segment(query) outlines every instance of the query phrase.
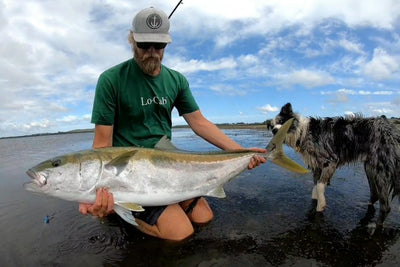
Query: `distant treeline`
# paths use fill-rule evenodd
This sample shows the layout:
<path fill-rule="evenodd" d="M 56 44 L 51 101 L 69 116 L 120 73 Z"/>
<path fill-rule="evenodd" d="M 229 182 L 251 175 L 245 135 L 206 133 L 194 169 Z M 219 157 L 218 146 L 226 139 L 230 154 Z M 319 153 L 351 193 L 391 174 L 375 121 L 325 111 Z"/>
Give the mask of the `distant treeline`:
<path fill-rule="evenodd" d="M 273 120 L 269 119 L 268 120 L 258 123 L 246 123 L 242 122 L 234 123 L 227 123 L 215 124 L 221 129 L 262 129 L 271 130 L 272 128 L 271 121 Z M 90 129 L 78 129 L 64 132 L 48 133 L 42 133 L 26 135 L 18 136 L 4 137 L 0 137 L 0 139 L 18 138 L 25 137 L 45 136 L 48 135 L 69 134 L 94 132 L 94 128 Z M 389 119 L 400 128 L 400 118 L 395 118 L 393 117 Z M 189 128 L 189 126 L 187 125 L 177 125 L 172 127 L 178 129 L 183 128 Z"/>
<path fill-rule="evenodd" d="M 254 123 L 248 123 L 241 122 L 237 123 L 227 123 L 215 124 L 218 128 L 225 129 L 231 129 L 240 128 L 238 129 L 245 128 L 266 128 L 267 126 L 266 122 Z M 173 126 L 173 128 L 189 128 L 189 126 L 187 125 L 176 125 L 178 126 Z"/>

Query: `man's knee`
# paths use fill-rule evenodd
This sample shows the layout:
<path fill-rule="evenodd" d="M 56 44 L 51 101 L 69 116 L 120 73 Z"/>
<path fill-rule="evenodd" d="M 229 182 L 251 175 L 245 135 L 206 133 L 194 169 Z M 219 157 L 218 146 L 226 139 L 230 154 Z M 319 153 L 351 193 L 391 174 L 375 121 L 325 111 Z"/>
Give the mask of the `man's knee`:
<path fill-rule="evenodd" d="M 213 219 L 214 215 L 208 203 L 205 198 L 200 198 L 197 203 L 193 209 L 188 215 L 188 216 L 192 222 L 199 224 L 204 224 L 208 223 Z"/>
<path fill-rule="evenodd" d="M 192 235 L 193 235 L 194 231 L 194 229 L 191 223 L 187 224 L 180 224 L 172 231 L 168 231 L 161 234 L 161 238 L 174 241 L 181 241 L 186 239 Z"/>
<path fill-rule="evenodd" d="M 165 211 L 162 213 L 157 222 L 156 225 L 159 230 L 160 236 L 158 237 L 165 239 L 178 241 L 186 239 L 194 233 L 194 229 L 189 219 L 182 209 L 178 204 L 174 204 L 167 207 Z"/>

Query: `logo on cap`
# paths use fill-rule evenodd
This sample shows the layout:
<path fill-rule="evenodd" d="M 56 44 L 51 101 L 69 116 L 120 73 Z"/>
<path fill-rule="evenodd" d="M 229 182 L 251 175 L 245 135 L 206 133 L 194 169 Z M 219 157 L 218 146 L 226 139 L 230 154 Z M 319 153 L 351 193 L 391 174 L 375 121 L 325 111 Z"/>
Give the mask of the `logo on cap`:
<path fill-rule="evenodd" d="M 157 29 L 161 27 L 162 23 L 162 21 L 161 17 L 157 14 L 152 14 L 147 17 L 146 22 L 149 28 L 153 29 Z"/>

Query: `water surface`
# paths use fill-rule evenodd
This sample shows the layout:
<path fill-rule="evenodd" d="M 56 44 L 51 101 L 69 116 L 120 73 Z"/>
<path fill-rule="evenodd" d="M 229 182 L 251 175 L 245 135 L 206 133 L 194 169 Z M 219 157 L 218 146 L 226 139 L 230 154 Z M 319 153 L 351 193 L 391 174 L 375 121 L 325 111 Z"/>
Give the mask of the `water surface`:
<path fill-rule="evenodd" d="M 311 175 L 296 175 L 269 163 L 250 171 L 246 171 L 224 186 L 228 198 L 222 199 L 208 198 L 216 217 L 209 225 L 194 228 L 196 233 L 186 241 L 175 243 L 161 240 L 144 235 L 115 215 L 102 219 L 81 215 L 78 211 L 78 204 L 27 192 L 23 188 L 23 183 L 30 180 L 24 171 L 43 160 L 66 153 L 91 148 L 93 133 L 70 134 L 4 139 L 0 139 L 0 266 L 207 266 L 400 266 L 400 220 L 398 200 L 392 203 L 392 212 L 385 222 L 385 228 L 372 234 L 369 228 L 359 223 L 366 213 L 370 190 L 361 163 L 345 167 L 336 172 L 330 186 L 326 188 L 327 208 L 323 215 L 314 213 L 312 209 L 311 192 L 313 184 Z M 196 151 L 208 151 L 217 149 L 195 136 L 189 129 L 175 129 L 172 142 L 181 149 Z M 270 133 L 259 130 L 233 130 L 224 131 L 231 137 L 246 147 L 265 147 L 271 137 Z M 288 156 L 301 163 L 300 157 L 288 148 L 284 148 Z M 49 223 L 44 222 L 45 215 L 50 217 Z"/>

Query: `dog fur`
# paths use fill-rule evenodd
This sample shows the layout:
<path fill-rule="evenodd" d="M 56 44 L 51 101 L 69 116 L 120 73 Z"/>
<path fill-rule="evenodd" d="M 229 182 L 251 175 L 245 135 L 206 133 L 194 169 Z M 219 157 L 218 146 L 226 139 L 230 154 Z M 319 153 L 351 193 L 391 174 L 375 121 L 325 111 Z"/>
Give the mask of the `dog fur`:
<path fill-rule="evenodd" d="M 281 125 L 290 118 L 294 118 L 293 123 L 286 136 L 285 143 L 300 153 L 304 161 L 312 171 L 315 185 L 313 189 L 312 198 L 317 200 L 316 211 L 323 211 L 326 205 L 325 194 L 325 187 L 330 181 L 336 169 L 346 164 L 359 161 L 363 162 L 370 189 L 370 198 L 369 209 L 375 210 L 372 205 L 379 200 L 380 208 L 377 225 L 382 225 L 390 210 L 390 203 L 393 198 L 400 195 L 400 130 L 385 117 L 365 118 L 358 116 L 350 118 L 341 117 L 327 118 L 321 118 L 305 117 L 293 112 L 291 104 L 288 103 L 282 107 L 280 113 L 270 122 L 275 134 Z"/>

